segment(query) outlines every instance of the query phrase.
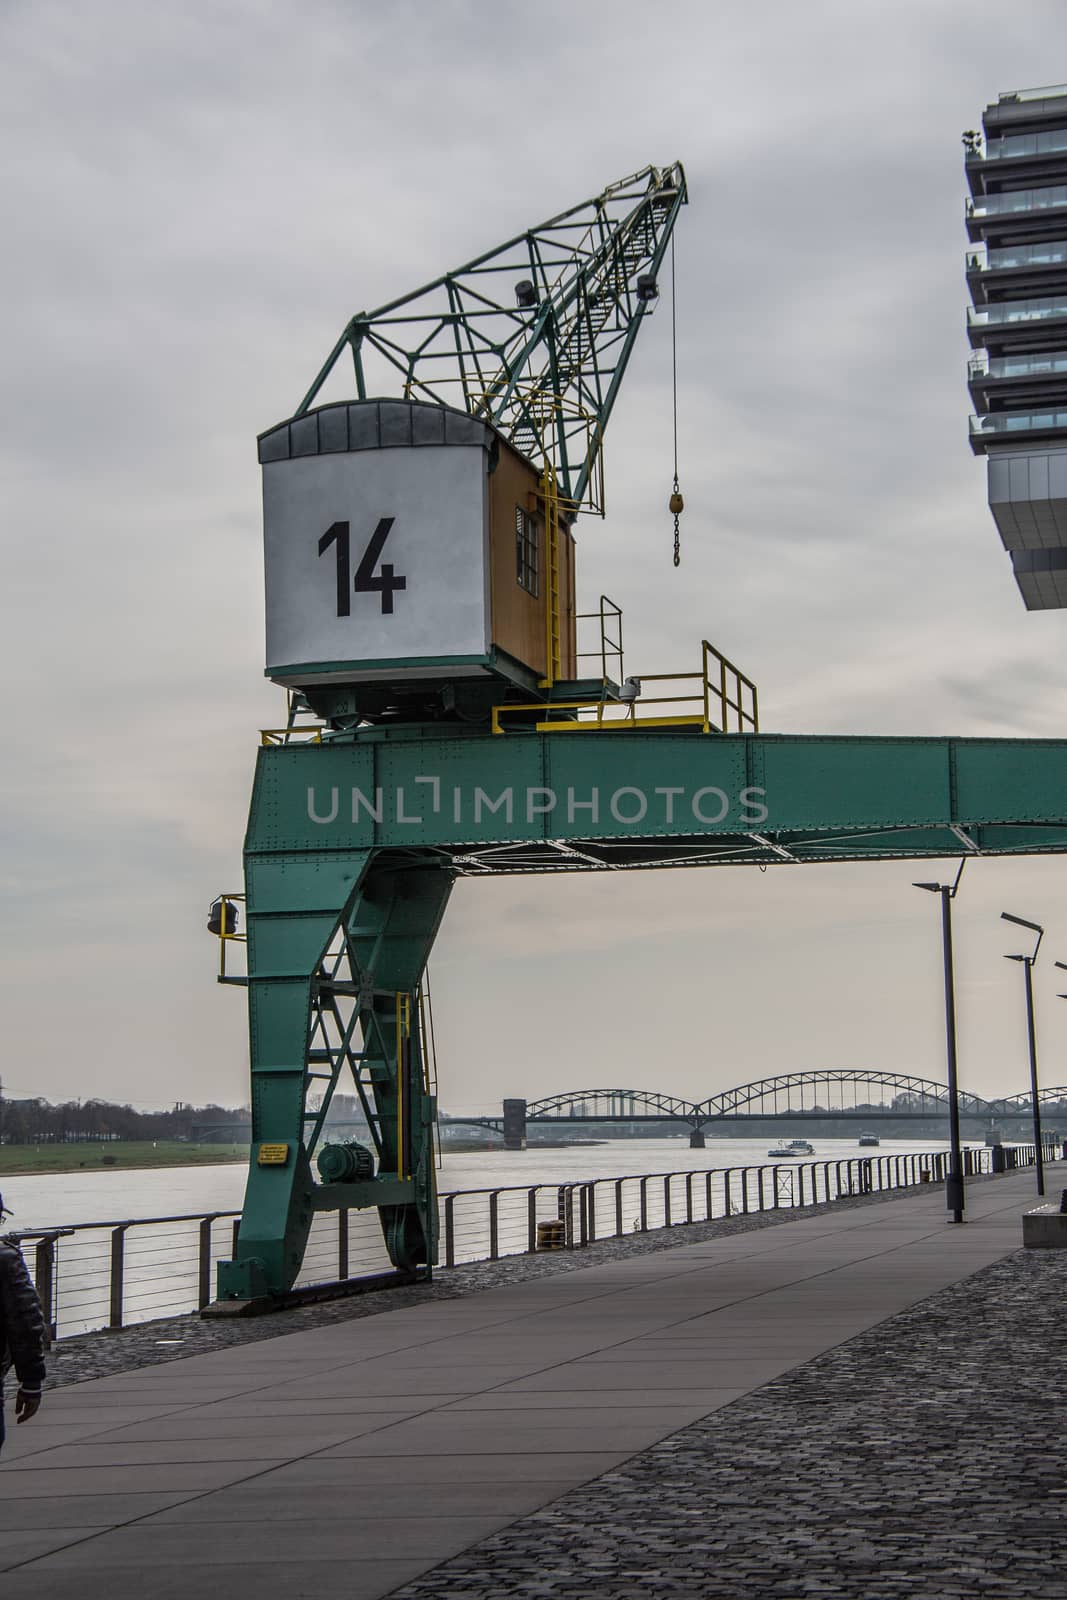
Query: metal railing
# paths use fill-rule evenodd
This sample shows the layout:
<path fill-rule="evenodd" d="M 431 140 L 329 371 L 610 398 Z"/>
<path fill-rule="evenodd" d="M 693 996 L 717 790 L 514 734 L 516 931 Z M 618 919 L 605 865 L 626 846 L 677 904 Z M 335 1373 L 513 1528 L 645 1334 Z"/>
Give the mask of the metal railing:
<path fill-rule="evenodd" d="M 581 731 L 616 731 L 639 728 L 689 726 L 699 727 L 703 733 L 758 732 L 758 693 L 755 683 L 706 639 L 702 643 L 702 663 L 700 671 L 643 674 L 631 681 L 640 686 L 641 698 L 609 699 L 605 695 L 564 700 L 494 705 L 491 715 L 491 732 L 497 736 L 508 732 L 502 720 L 516 715 L 526 719 L 534 712 L 533 730 L 542 734 Z M 650 695 L 643 691 L 647 685 L 683 688 L 682 693 L 664 692 L 658 688 Z"/>
<path fill-rule="evenodd" d="M 584 642 L 585 630 L 579 626 L 587 622 L 597 622 L 599 630 L 598 643 L 596 650 L 578 650 L 576 658 L 578 665 L 578 677 L 582 676 L 582 663 L 591 659 L 599 664 L 599 676 L 605 681 L 612 679 L 621 685 L 624 677 L 623 616 L 622 608 L 607 596 L 600 595 L 597 612 L 577 613 L 579 643 Z"/>
<path fill-rule="evenodd" d="M 945 1182 L 948 1151 L 937 1151 L 780 1164 L 762 1164 L 448 1192 L 441 1195 L 441 1263 L 447 1267 L 535 1252 L 539 1223 L 563 1221 L 566 1246 L 577 1249 L 600 1240 L 689 1223 L 831 1202 L 840 1198 Z M 54 1333 L 60 1337 L 97 1328 L 112 1329 L 204 1308 L 212 1300 L 217 1262 L 235 1253 L 240 1212 L 222 1211 L 87 1223 L 20 1232 L 14 1236 L 27 1246 L 28 1265 Z M 391 1270 L 375 1211 L 317 1212 L 296 1287 L 371 1276 Z M 993 1171 L 992 1149 L 964 1148 L 964 1176 L 976 1176 Z M 1003 1147 L 1008 1171 L 1035 1163 L 1033 1145 Z M 1045 1161 L 1060 1160 L 1061 1146 L 1047 1145 Z"/>

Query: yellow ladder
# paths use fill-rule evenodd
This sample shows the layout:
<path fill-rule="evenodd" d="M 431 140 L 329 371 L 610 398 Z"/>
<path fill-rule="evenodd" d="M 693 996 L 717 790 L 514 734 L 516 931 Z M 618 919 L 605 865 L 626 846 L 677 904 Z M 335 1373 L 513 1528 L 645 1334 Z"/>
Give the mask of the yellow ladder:
<path fill-rule="evenodd" d="M 550 687 L 562 676 L 561 643 L 561 617 L 559 527 L 559 506 L 554 469 L 546 463 L 540 486 L 545 508 L 546 552 L 546 675 L 540 682 L 540 687 Z"/>
<path fill-rule="evenodd" d="M 436 1100 L 438 1093 L 436 1049 L 428 969 L 424 971 L 417 993 L 420 1051 L 422 1063 L 424 1090 Z M 432 1130 L 432 1140 L 435 1168 L 440 1167 L 442 1157 L 439 1120 L 435 1115 Z"/>

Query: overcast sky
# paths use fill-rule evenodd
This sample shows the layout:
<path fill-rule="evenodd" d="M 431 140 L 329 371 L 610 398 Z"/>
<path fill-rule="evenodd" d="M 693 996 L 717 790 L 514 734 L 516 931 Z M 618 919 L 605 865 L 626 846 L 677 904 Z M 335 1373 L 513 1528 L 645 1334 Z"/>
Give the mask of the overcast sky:
<path fill-rule="evenodd" d="M 608 519 L 580 525 L 580 599 L 607 592 L 625 606 L 629 672 L 691 669 L 707 636 L 758 680 L 765 731 L 1065 736 L 1065 616 L 1025 613 L 985 504 L 984 468 L 967 447 L 962 133 L 1000 91 L 1067 78 L 1067 10 L 1061 0 L 766 0 L 762 3 L 466 0 L 139 3 L 0 0 L 4 519 L 3 1046 L 0 1069 L 6 1094 L 239 1102 L 248 1096 L 243 994 L 217 988 L 205 907 L 219 889 L 236 889 L 258 728 L 277 723 L 284 701 L 263 679 L 258 432 L 292 412 L 349 313 L 394 297 L 647 163 L 685 162 L 691 199 L 677 229 L 684 566 L 670 565 L 670 329 L 662 308 L 643 330 L 606 442 Z M 944 1077 L 937 907 L 906 863 L 556 877 L 459 884 L 432 960 L 444 1105 L 456 1111 L 587 1085 L 653 1087 L 696 1098 L 780 1069 L 865 1066 Z M 1049 963 L 1036 969 L 1043 1080 L 1067 1082 L 1067 1005 L 1057 1000 L 1052 957 L 1067 960 L 1067 860 L 975 862 L 957 900 L 962 1080 L 981 1093 L 1026 1086 L 1021 979 L 1000 909 L 1047 922 Z"/>

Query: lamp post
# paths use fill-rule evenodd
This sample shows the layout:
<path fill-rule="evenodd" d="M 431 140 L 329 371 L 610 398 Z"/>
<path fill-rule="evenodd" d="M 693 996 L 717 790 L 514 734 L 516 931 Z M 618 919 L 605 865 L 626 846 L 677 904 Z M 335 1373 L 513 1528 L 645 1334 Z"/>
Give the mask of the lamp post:
<path fill-rule="evenodd" d="M 949 1169 L 946 1181 L 946 1202 L 953 1224 L 964 1222 L 965 1197 L 960 1136 L 959 1096 L 951 916 L 951 904 L 958 890 L 966 861 L 963 857 L 954 882 L 950 885 L 931 882 L 914 883 L 914 886 L 939 895 L 941 901 L 945 1007 L 947 1072 L 948 1079 L 950 1148 Z"/>
<path fill-rule="evenodd" d="M 1058 968 L 1067 971 L 1067 963 L 1057 961 L 1053 964 Z M 1067 994 L 1062 994 L 1057 997 L 1067 999 Z M 1067 1151 L 1067 1141 L 1065 1141 L 1064 1150 Z"/>
<path fill-rule="evenodd" d="M 1043 1196 L 1045 1192 L 1041 1121 L 1040 1114 L 1033 998 L 1032 972 L 1043 937 L 1044 930 L 1042 926 L 1009 913 L 1001 913 L 1002 919 L 1036 932 L 1038 936 L 1032 955 L 1018 954 L 1007 955 L 1006 959 L 1021 963 L 1024 969 L 1028 1042 L 1037 1189 L 1037 1193 Z"/>

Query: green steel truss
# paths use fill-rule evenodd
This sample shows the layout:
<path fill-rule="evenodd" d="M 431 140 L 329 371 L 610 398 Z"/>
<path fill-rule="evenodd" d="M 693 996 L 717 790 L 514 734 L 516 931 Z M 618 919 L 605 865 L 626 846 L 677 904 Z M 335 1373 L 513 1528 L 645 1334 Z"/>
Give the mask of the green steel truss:
<path fill-rule="evenodd" d="M 235 1261 L 219 1264 L 219 1299 L 253 1299 L 289 1288 L 297 1277 L 315 1210 L 378 1207 L 390 1260 L 405 1272 L 436 1260 L 434 1144 L 435 1100 L 426 1078 L 419 992 L 426 961 L 451 889 L 453 877 L 433 865 L 395 868 L 384 853 L 357 850 L 330 857 L 315 852 L 287 851 L 248 855 L 246 872 L 253 1151 Z M 356 1089 L 371 1128 L 377 1174 L 361 1181 L 315 1183 L 310 1165 L 337 1084 Z M 320 1088 L 321 1105 L 309 1112 L 309 1091 Z"/>
<path fill-rule="evenodd" d="M 560 499 L 602 511 L 597 485 L 601 441 L 641 323 L 655 301 L 652 288 L 686 192 L 684 170 L 677 164 L 666 168 L 647 167 L 411 293 L 350 319 L 294 415 L 303 415 L 350 353 L 358 398 L 396 392 L 398 377 L 405 397 L 460 407 L 495 424 L 523 454 L 553 466 Z"/>
<path fill-rule="evenodd" d="M 242 1299 L 285 1291 L 295 1282 L 314 1211 L 377 1206 L 391 1260 L 407 1270 L 435 1259 L 436 1210 L 432 1163 L 433 1095 L 425 1079 L 417 1009 L 420 982 L 455 876 L 510 872 L 873 860 L 960 854 L 1043 854 L 1067 851 L 1067 741 L 701 735 L 663 731 L 494 736 L 409 726 L 260 749 L 246 844 L 247 944 L 252 1082 L 252 1164 L 235 1261 L 220 1265 L 219 1298 Z M 308 1111 L 309 1092 L 324 1084 L 326 1099 L 348 1073 L 368 1110 L 377 1148 L 377 1177 L 316 1183 L 310 1165 L 324 1115 Z"/>

